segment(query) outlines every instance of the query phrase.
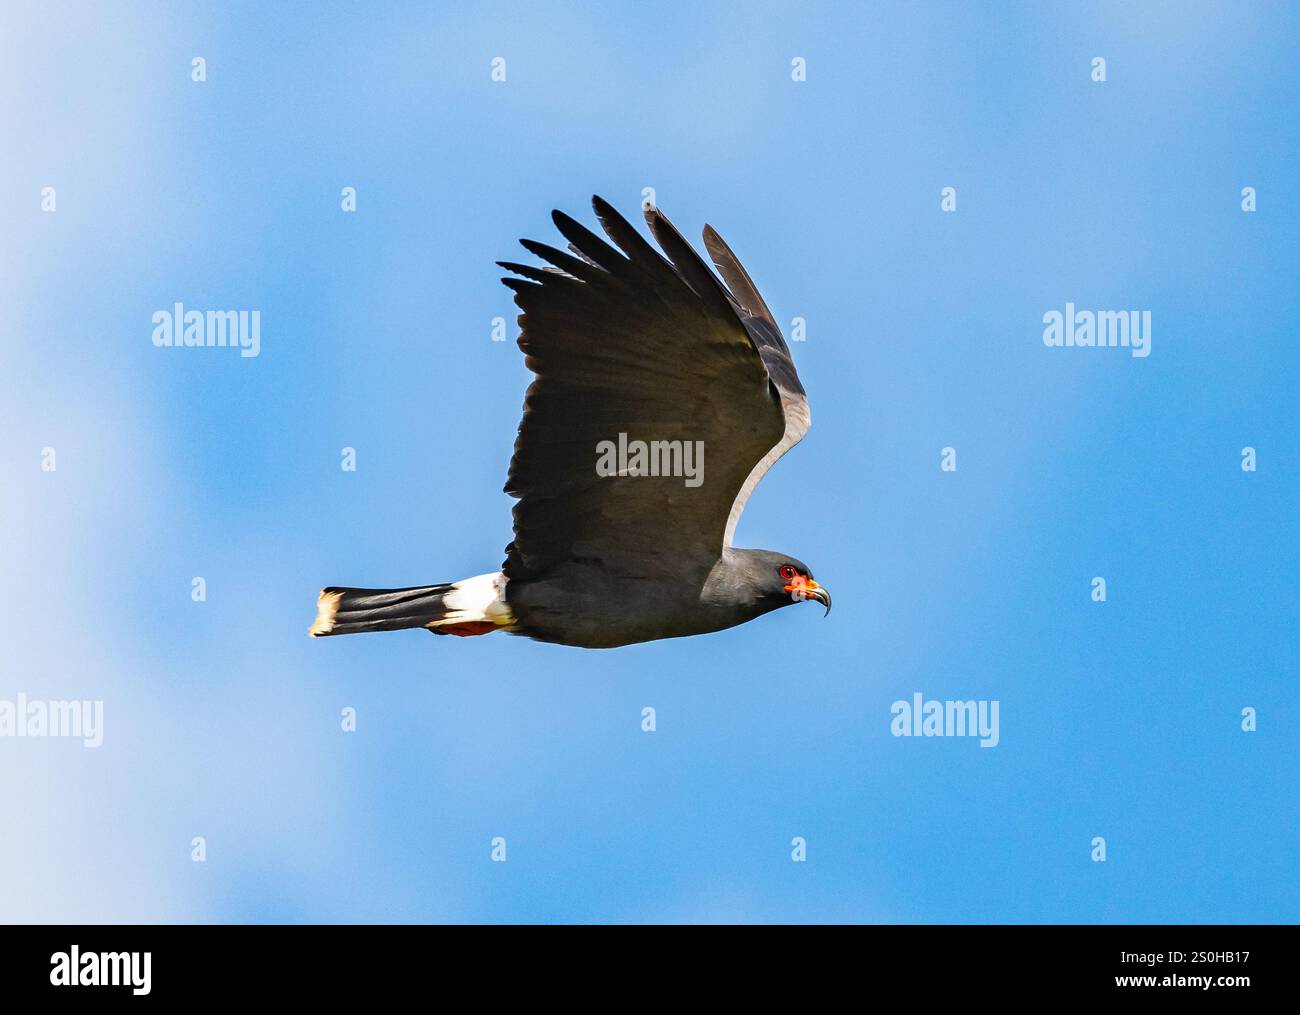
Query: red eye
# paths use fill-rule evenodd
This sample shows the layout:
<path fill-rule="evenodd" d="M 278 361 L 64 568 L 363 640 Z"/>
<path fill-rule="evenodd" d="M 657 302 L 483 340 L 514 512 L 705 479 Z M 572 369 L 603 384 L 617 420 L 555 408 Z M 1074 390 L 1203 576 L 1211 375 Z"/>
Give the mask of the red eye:
<path fill-rule="evenodd" d="M 794 579 L 796 575 L 796 571 L 794 567 L 786 564 L 779 569 L 779 573 L 782 578 L 788 581 Z"/>

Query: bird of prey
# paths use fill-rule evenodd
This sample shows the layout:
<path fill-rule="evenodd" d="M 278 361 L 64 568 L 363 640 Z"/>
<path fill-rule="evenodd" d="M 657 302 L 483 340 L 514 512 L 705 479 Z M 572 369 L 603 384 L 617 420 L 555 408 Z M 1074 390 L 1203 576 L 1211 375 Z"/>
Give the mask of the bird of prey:
<path fill-rule="evenodd" d="M 571 646 L 605 648 L 724 630 L 795 602 L 814 600 L 830 611 L 831 598 L 804 563 L 787 553 L 732 547 L 733 534 L 748 497 L 775 461 L 803 437 L 810 425 L 807 397 L 780 329 L 744 267 L 717 233 L 706 225 L 702 238 L 721 280 L 658 209 L 648 205 L 644 214 L 661 254 L 608 203 L 596 196 L 593 208 L 612 244 L 558 210 L 551 216 L 569 251 L 522 239 L 523 248 L 550 264 L 544 268 L 498 261 L 513 277 L 503 278 L 521 311 L 519 344 L 535 377 L 527 391 L 505 490 L 514 497 L 513 534 L 502 570 L 451 583 L 396 589 L 324 588 L 310 633 L 317 636 L 416 628 L 465 637 L 499 631 Z"/>

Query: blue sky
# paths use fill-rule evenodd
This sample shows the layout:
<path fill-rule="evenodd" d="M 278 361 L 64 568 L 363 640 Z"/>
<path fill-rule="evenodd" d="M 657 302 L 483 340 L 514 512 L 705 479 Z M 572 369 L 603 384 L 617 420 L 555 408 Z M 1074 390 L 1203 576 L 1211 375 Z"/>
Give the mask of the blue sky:
<path fill-rule="evenodd" d="M 0 737 L 0 793 L 7 800 L 0 919 L 46 921 L 1281 921 L 1297 917 L 1297 883 L 1297 407 L 1297 11 L 1285 5 L 787 5 L 132 6 L 8 9 L 0 39 L 4 135 L 0 333 L 4 376 L 0 698 L 103 699 L 104 745 Z M 554 242 L 553 206 L 590 223 L 593 192 L 633 215 L 645 189 L 692 240 L 711 222 L 744 259 L 780 322 L 808 321 L 796 354 L 815 426 L 750 500 L 736 542 L 797 554 L 835 594 L 834 614 L 799 607 L 708 637 L 593 653 L 510 638 L 434 639 L 421 632 L 314 641 L 305 635 L 322 584 L 413 585 L 496 570 L 511 533 L 504 477 L 528 375 L 515 344 L 490 341 L 491 318 L 516 316 L 494 260 L 523 258 L 518 236 Z M 262 353 L 153 347 L 151 314 L 178 301 L 195 308 L 260 308 Z M 1152 311 L 1152 354 L 1044 347 L 1042 315 L 1065 306 Z M 891 704 L 913 695 L 1000 701 L 1000 743 L 890 735 Z M 492 837 L 506 837 L 509 861 L 490 861 Z M 941 448 L 957 449 L 957 472 L 940 471 Z M 341 708 L 357 709 L 357 732 L 340 731 Z M 1092 577 L 1107 578 L 1107 602 L 1090 600 Z M 339 210 L 344 186 L 357 188 L 357 212 Z M 356 473 L 338 467 L 343 446 L 357 449 Z"/>

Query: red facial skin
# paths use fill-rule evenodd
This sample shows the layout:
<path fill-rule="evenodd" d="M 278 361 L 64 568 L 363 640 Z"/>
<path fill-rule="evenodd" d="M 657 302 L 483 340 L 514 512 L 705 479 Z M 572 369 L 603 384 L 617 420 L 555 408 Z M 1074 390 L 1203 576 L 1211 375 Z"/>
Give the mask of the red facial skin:
<path fill-rule="evenodd" d="M 786 582 L 784 590 L 791 593 L 805 593 L 821 588 L 816 582 L 790 565 L 784 565 L 779 569 L 778 573 Z"/>

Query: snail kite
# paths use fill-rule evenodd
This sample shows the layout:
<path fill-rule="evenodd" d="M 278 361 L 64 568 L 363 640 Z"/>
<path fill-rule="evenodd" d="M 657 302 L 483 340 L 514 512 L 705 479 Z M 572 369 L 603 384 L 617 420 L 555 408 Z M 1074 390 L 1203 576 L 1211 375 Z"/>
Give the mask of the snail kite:
<path fill-rule="evenodd" d="M 598 648 L 720 631 L 797 601 L 816 600 L 830 610 L 831 598 L 806 565 L 788 554 L 732 547 L 733 534 L 748 497 L 775 461 L 804 436 L 810 422 L 807 398 L 777 324 L 744 268 L 716 232 L 706 225 L 703 240 L 721 280 L 658 209 L 648 206 L 645 216 L 662 254 L 599 196 L 593 208 L 612 244 L 558 210 L 553 223 L 568 241 L 568 252 L 535 241 L 520 241 L 546 268 L 500 261 L 521 312 L 519 344 L 535 377 L 527 392 L 505 491 L 514 497 L 514 536 L 501 571 L 446 584 L 396 589 L 324 588 L 310 633 L 317 636 L 416 628 L 467 637 L 499 630 L 559 644 Z"/>

